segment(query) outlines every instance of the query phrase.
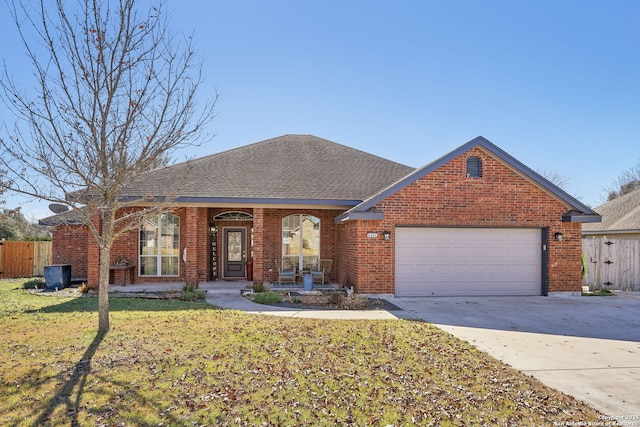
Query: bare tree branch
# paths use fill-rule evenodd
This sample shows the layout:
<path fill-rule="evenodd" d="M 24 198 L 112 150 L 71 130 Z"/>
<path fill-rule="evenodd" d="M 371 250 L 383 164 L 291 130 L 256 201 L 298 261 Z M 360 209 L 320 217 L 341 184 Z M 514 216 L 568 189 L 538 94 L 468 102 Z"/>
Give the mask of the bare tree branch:
<path fill-rule="evenodd" d="M 204 130 L 214 116 L 215 95 L 200 107 L 195 96 L 204 83 L 202 71 L 190 38 L 169 32 L 169 22 L 164 3 L 144 11 L 136 0 L 79 0 L 71 2 L 65 0 L 29 2 L 15 0 L 8 5 L 34 72 L 35 90 L 24 90 L 12 78 L 6 63 L 0 83 L 2 100 L 19 120 L 0 140 L 0 146 L 6 153 L 0 160 L 0 169 L 7 171 L 0 182 L 2 188 L 57 203 L 66 203 L 84 217 L 101 250 L 100 271 L 100 299 L 99 330 L 108 331 L 108 281 L 109 255 L 113 243 L 120 233 L 139 225 L 142 215 L 151 211 L 129 210 L 123 215 L 115 214 L 133 202 L 122 199 L 123 189 L 138 175 L 155 167 L 179 149 L 201 143 L 206 136 Z M 155 205 L 155 210 L 166 209 L 166 205 Z"/>
<path fill-rule="evenodd" d="M 604 188 L 606 195 L 603 199 L 604 203 L 610 201 L 636 190 L 640 189 L 640 159 L 636 164 L 625 170 L 615 179 L 613 183 Z"/>

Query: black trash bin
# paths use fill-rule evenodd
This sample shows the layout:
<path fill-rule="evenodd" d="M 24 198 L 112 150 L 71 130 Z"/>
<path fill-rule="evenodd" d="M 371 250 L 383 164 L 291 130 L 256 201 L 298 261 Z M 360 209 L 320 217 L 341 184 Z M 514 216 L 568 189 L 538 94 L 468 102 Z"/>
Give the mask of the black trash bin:
<path fill-rule="evenodd" d="M 47 289 L 52 290 L 56 289 L 60 290 L 70 286 L 71 280 L 71 265 L 67 264 L 59 264 L 57 265 L 50 265 L 44 267 L 44 273 L 46 285 Z"/>

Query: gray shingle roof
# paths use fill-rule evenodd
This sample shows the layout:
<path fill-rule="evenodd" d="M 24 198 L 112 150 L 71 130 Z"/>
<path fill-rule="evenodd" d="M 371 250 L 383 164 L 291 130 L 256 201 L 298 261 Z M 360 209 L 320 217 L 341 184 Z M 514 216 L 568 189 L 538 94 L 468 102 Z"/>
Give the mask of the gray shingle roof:
<path fill-rule="evenodd" d="M 327 140 L 310 135 L 285 135 L 145 173 L 129 185 L 122 194 L 126 197 L 165 196 L 171 195 L 178 201 L 200 202 L 241 201 L 258 203 L 273 200 L 288 201 L 321 202 L 338 201 L 353 205 L 363 200 L 411 172 L 414 168 Z"/>
<path fill-rule="evenodd" d="M 640 190 L 636 190 L 593 209 L 602 216 L 602 223 L 583 224 L 583 232 L 626 231 L 640 231 Z"/>

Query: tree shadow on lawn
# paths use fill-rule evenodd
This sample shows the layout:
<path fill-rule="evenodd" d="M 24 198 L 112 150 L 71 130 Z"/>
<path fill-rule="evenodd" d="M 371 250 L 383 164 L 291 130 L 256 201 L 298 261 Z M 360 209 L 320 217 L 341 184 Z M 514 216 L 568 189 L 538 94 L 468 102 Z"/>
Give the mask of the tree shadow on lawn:
<path fill-rule="evenodd" d="M 221 308 L 212 305 L 204 301 L 195 302 L 175 300 L 163 299 L 125 298 L 121 298 L 109 297 L 109 311 L 152 311 L 156 312 L 161 311 L 206 310 L 221 310 Z M 98 312 L 98 298 L 92 297 L 80 297 L 60 303 L 51 305 L 36 309 L 24 311 L 27 313 L 60 313 L 83 312 Z"/>
<path fill-rule="evenodd" d="M 70 426 L 78 426 L 79 424 L 77 415 L 87 376 L 91 370 L 91 360 L 95 354 L 106 333 L 99 331 L 79 361 L 73 366 L 71 375 L 53 395 L 50 399 L 42 404 L 42 412 L 32 424 L 35 427 L 48 423 L 56 408 L 60 405 L 66 406 L 66 414 L 70 417 Z M 74 389 L 78 387 L 74 397 Z"/>
<path fill-rule="evenodd" d="M 64 415 L 68 420 L 70 426 L 75 427 L 81 426 L 78 415 L 82 409 L 83 399 L 87 378 L 92 370 L 92 360 L 107 333 L 98 332 L 89 346 L 78 362 L 69 370 L 71 374 L 68 379 L 60 381 L 60 386 L 48 400 L 39 402 L 32 402 L 33 414 L 40 413 L 30 426 L 37 427 L 50 423 L 58 407 L 64 406 Z M 107 377 L 101 376 L 99 382 L 103 384 L 110 382 L 122 389 L 126 389 L 130 395 L 134 393 L 137 401 L 154 408 L 154 403 L 149 401 L 139 394 L 129 389 L 129 384 L 117 384 Z M 92 413 L 98 415 L 103 414 L 109 416 L 113 415 L 111 408 L 101 407 L 92 409 Z M 165 412 L 164 416 L 170 425 L 174 425 L 179 421 Z M 135 425 L 146 426 L 152 425 L 138 419 Z M 22 419 L 18 423 L 13 423 L 12 427 L 22 426 Z M 50 381 L 54 378 L 48 378 L 41 381 Z M 54 417 L 60 418 L 59 414 Z"/>

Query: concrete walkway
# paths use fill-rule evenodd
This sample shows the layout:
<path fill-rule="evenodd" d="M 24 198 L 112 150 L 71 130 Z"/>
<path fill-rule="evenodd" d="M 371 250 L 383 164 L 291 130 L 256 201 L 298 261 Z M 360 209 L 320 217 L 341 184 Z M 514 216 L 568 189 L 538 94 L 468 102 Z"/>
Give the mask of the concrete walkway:
<path fill-rule="evenodd" d="M 360 319 L 371 320 L 398 319 L 400 315 L 407 314 L 403 312 L 391 312 L 384 310 L 311 310 L 307 309 L 293 310 L 286 308 L 258 304 L 240 296 L 240 289 L 250 287 L 250 282 L 210 282 L 201 284 L 200 288 L 208 290 L 206 299 L 209 303 L 223 308 L 241 310 L 249 313 L 260 314 L 266 314 L 285 317 L 310 318 L 317 319 Z"/>
<path fill-rule="evenodd" d="M 429 322 L 517 369 L 538 379 L 545 384 L 583 401 L 609 416 L 640 416 L 640 305 L 640 293 L 625 293 L 615 297 L 554 297 L 388 298 L 389 302 L 404 310 L 391 312 L 383 310 L 296 310 L 253 303 L 240 295 L 240 289 L 250 287 L 250 282 L 220 282 L 201 283 L 200 288 L 208 290 L 206 300 L 212 305 L 251 313 L 290 317 L 324 319 L 417 319 Z M 133 291 L 151 290 L 151 285 L 135 285 L 123 287 L 111 286 L 112 290 Z M 181 284 L 153 285 L 153 290 L 181 288 Z M 634 419 L 632 425 L 640 427 L 640 419 Z"/>

